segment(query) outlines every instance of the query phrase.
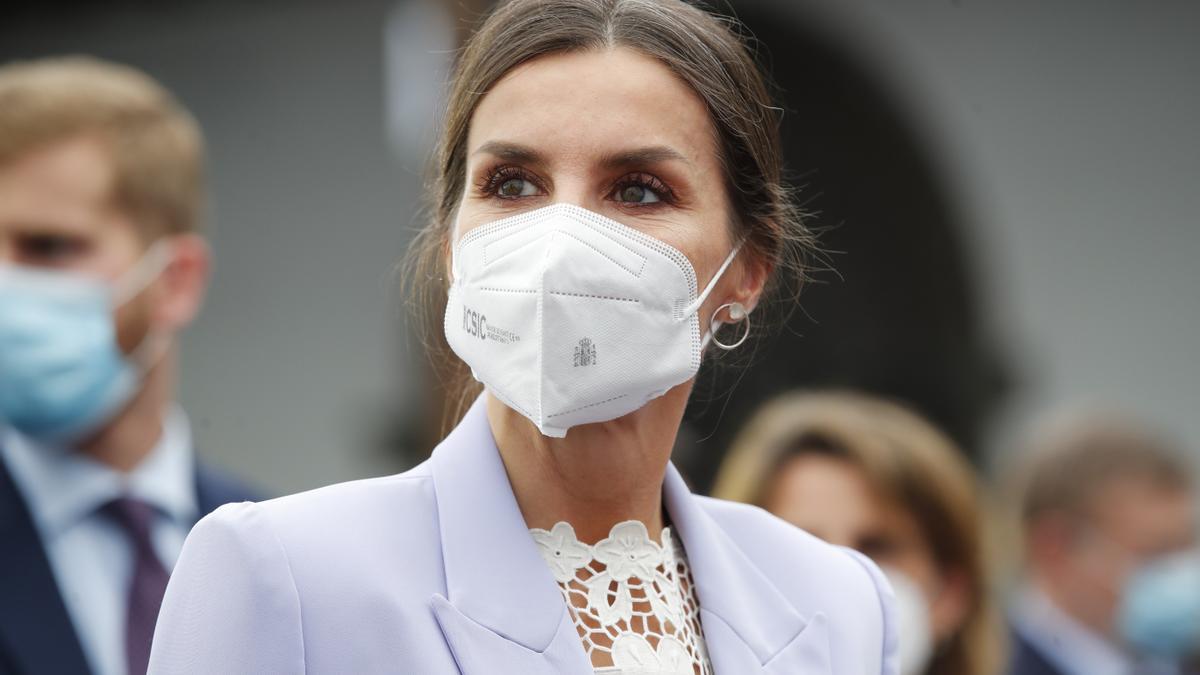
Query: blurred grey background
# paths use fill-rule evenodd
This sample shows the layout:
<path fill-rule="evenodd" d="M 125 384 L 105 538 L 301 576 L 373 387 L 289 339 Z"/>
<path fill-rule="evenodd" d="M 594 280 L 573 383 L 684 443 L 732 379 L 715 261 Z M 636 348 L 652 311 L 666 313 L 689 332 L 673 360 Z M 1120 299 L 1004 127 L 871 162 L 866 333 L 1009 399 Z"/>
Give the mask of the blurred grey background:
<path fill-rule="evenodd" d="M 185 338 L 182 401 L 190 414 L 202 454 L 281 493 L 396 471 L 427 451 L 431 388 L 423 372 L 420 346 L 408 336 L 394 270 L 420 217 L 422 181 L 446 70 L 455 44 L 479 9 L 470 3 L 423 0 L 175 2 L 47 2 L 13 5 L 0 25 L 0 60 L 85 52 L 139 66 L 167 84 L 197 116 L 207 135 L 216 274 L 205 313 Z M 921 152 L 960 263 L 955 276 L 928 275 L 932 284 L 969 285 L 958 303 L 981 356 L 961 378 L 979 402 L 966 412 L 930 410 L 981 458 L 1003 452 L 1033 420 L 1060 406 L 1096 402 L 1133 410 L 1165 426 L 1195 449 L 1200 441 L 1200 263 L 1200 141 L 1194 126 L 1200 117 L 1200 4 L 1190 2 L 894 0 L 746 1 L 733 3 L 733 10 L 828 40 L 864 76 Z M 913 251 L 901 263 L 916 274 L 942 269 L 942 248 L 921 248 L 921 228 L 913 228 Z M 820 210 L 822 169 L 793 156 Z M 848 250 L 843 278 L 824 279 L 827 295 L 855 282 L 854 250 Z M 788 47 L 767 45 L 773 70 L 791 69 Z M 805 106 L 805 78 L 792 78 L 792 108 Z M 850 168 L 868 177 L 876 171 L 868 151 Z M 841 231 L 854 233 L 860 224 L 829 209 Z M 786 348 L 803 357 L 807 338 L 790 335 Z M 733 396 L 752 402 L 760 392 L 743 386 Z M 842 325 L 817 313 L 812 325 Z M 879 147 L 878 161 L 889 162 L 889 148 Z M 871 311 L 870 297 L 853 311 Z"/>

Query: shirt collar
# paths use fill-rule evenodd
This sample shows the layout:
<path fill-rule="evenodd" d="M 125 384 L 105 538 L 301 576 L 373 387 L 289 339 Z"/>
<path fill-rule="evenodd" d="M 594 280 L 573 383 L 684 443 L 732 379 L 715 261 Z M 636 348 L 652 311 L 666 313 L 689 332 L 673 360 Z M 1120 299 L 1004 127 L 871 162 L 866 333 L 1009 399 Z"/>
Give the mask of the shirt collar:
<path fill-rule="evenodd" d="M 10 428 L 0 432 L 0 452 L 44 536 L 54 537 L 89 515 L 109 501 L 123 495 L 143 500 L 177 523 L 188 525 L 195 521 L 199 511 L 195 489 L 195 469 L 190 427 L 186 416 L 178 406 L 171 406 L 163 417 L 163 431 L 153 450 L 130 473 L 121 472 L 69 448 L 52 446 L 35 441 Z"/>
<path fill-rule="evenodd" d="M 1133 671 L 1135 662 L 1117 647 L 1077 621 L 1057 606 L 1041 591 L 1031 586 L 1022 590 L 1017 599 L 1015 613 L 1017 630 L 1062 672 L 1071 675 L 1127 675 Z"/>

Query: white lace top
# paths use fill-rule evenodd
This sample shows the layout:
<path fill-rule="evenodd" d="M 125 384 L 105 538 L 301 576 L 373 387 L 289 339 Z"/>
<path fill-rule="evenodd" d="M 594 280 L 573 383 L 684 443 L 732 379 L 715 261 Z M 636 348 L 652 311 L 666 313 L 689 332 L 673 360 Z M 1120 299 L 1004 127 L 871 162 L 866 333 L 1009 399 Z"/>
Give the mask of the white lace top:
<path fill-rule="evenodd" d="M 554 576 L 571 611 L 576 629 L 598 675 L 712 675 L 699 618 L 699 607 L 684 549 L 670 528 L 663 529 L 661 544 L 652 540 L 641 521 L 626 521 L 612 527 L 609 537 L 591 546 L 579 541 L 571 525 L 559 521 L 551 531 L 532 529 L 531 533 Z"/>

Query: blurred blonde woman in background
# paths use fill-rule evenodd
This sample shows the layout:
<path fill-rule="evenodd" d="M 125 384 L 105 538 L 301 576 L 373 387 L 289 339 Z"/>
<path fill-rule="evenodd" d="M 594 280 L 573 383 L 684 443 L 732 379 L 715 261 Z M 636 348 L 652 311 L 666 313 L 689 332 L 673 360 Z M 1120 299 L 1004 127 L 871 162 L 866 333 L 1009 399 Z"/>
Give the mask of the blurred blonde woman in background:
<path fill-rule="evenodd" d="M 1000 634 L 989 596 L 989 583 L 983 560 L 979 488 L 972 471 L 952 441 L 920 417 L 896 404 L 852 393 L 795 393 L 779 398 L 765 406 L 739 434 L 718 475 L 713 496 L 755 504 L 832 543 L 857 549 L 881 565 L 893 583 L 899 608 L 901 664 L 904 675 L 982 675 L 997 672 Z"/>

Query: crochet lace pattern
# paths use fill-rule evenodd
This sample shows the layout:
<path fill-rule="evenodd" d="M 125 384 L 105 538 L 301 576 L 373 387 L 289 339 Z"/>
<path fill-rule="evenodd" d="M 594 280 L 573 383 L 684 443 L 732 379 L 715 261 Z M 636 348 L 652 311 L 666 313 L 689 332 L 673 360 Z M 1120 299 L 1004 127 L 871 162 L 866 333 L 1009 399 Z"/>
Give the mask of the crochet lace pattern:
<path fill-rule="evenodd" d="M 534 529 L 529 530 L 562 591 L 581 641 L 598 675 L 713 675 L 705 646 L 694 587 L 684 548 L 670 528 L 663 529 L 661 543 L 653 541 L 641 521 L 625 521 L 614 526 L 608 537 L 592 546 L 579 541 L 571 524 L 559 521 L 552 530 Z"/>

